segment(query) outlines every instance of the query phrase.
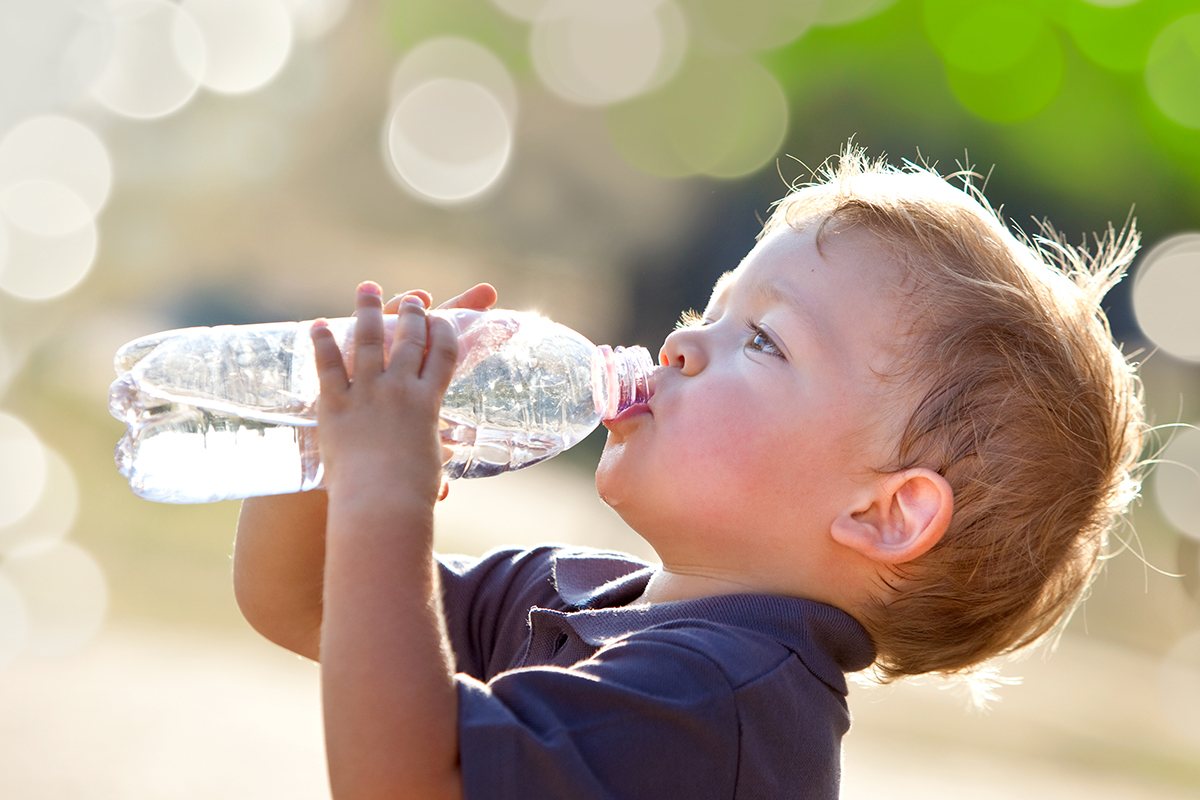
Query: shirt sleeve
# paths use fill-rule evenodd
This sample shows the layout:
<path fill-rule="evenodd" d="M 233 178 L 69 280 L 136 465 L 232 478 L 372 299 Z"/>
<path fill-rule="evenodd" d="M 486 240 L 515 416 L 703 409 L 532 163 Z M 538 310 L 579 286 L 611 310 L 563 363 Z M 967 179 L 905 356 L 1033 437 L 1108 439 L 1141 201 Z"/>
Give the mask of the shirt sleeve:
<path fill-rule="evenodd" d="M 731 798 L 734 792 L 738 754 L 738 721 L 732 686 L 721 667 L 704 653 L 702 637 L 690 629 L 646 630 L 601 648 L 593 657 L 569 668 L 539 667 L 510 670 L 485 683 L 465 675 L 458 676 L 460 748 L 466 800 L 522 798 L 567 798 L 581 800 L 605 798 Z"/>
<path fill-rule="evenodd" d="M 552 580 L 554 556 L 558 549 L 548 546 L 529 549 L 497 549 L 479 558 L 460 556 L 438 556 L 443 598 L 443 609 L 448 632 L 455 655 L 457 671 L 485 681 L 514 665 L 521 656 L 528 630 L 528 610 L 535 606 L 557 609 L 562 607 Z"/>

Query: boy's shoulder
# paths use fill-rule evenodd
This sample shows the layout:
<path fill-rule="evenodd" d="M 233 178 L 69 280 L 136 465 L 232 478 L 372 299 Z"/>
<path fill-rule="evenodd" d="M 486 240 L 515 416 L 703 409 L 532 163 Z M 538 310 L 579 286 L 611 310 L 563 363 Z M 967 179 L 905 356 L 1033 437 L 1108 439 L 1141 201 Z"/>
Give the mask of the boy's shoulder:
<path fill-rule="evenodd" d="M 727 594 L 659 604 L 630 606 L 643 592 L 656 567 L 622 553 L 565 547 L 552 554 L 555 591 L 569 607 L 565 619 L 580 638 L 597 648 L 634 639 L 692 650 L 718 663 L 735 688 L 760 679 L 772 663 L 781 665 L 795 656 L 812 675 L 840 695 L 847 693 L 844 673 L 866 668 L 874 659 L 874 649 L 866 631 L 852 616 L 832 606 L 806 599 L 764 594 Z"/>
<path fill-rule="evenodd" d="M 514 623 L 519 615 L 523 637 L 539 638 L 543 628 L 567 629 L 592 653 L 617 644 L 656 647 L 666 652 L 676 648 L 689 649 L 718 665 L 734 688 L 759 679 L 770 666 L 795 657 L 810 674 L 841 696 L 847 693 L 844 673 L 864 669 L 874 661 L 874 649 L 867 631 L 847 613 L 828 605 L 805 599 L 763 594 L 720 595 L 652 605 L 630 605 L 642 594 L 656 567 L 646 561 L 615 551 L 552 544 L 529 548 L 501 548 L 477 558 L 442 557 L 443 567 L 473 585 L 469 593 L 477 604 L 482 598 L 504 598 L 503 604 L 519 612 L 496 624 Z"/>

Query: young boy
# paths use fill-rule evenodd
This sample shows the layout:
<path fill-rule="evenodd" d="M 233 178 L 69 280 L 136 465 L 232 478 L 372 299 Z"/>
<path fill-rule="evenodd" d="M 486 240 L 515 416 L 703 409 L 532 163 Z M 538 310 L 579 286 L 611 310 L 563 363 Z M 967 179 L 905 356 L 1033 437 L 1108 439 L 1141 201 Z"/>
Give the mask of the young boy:
<path fill-rule="evenodd" d="M 312 330 L 321 385 L 319 424 L 327 491 L 245 501 L 236 542 L 235 588 L 246 618 L 269 639 L 322 663 L 327 752 L 334 798 L 836 798 L 842 737 L 849 725 L 844 674 L 873 666 L 882 680 L 922 673 L 959 673 L 1041 638 L 1066 618 L 1096 570 L 1111 525 L 1137 491 L 1135 467 L 1143 425 L 1137 378 L 1112 341 L 1099 301 L 1134 257 L 1137 234 L 1107 235 L 1093 257 L 1049 239 L 1033 245 L 1013 237 L 982 200 L 921 169 L 892 170 L 847 151 L 822 183 L 796 190 L 779 203 L 751 254 L 718 282 L 702 317 L 688 316 L 662 347 L 651 401 L 614 418 L 595 480 L 600 494 L 656 551 L 662 565 L 648 565 L 618 554 L 553 548 L 497 551 L 480 559 L 436 558 L 431 550 L 434 503 L 443 495 L 436 416 L 458 354 L 451 328 L 426 312 L 429 294 L 413 291 L 386 306 L 400 317 L 389 355 L 383 349 L 381 291 L 371 282 L 359 286 L 353 383 L 328 330 L 319 321 Z M 483 308 L 497 297 L 482 284 L 447 304 Z"/>

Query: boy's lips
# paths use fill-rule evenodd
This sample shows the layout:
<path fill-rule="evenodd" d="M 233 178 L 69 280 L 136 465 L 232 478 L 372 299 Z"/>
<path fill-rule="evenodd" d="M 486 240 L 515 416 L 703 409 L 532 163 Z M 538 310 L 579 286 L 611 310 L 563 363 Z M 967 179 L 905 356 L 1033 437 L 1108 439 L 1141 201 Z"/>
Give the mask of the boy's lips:
<path fill-rule="evenodd" d="M 625 423 L 634 418 L 644 415 L 649 415 L 652 413 L 648 403 L 640 403 L 632 405 L 613 418 L 603 421 L 603 425 L 611 431 L 617 428 L 622 427 Z"/>

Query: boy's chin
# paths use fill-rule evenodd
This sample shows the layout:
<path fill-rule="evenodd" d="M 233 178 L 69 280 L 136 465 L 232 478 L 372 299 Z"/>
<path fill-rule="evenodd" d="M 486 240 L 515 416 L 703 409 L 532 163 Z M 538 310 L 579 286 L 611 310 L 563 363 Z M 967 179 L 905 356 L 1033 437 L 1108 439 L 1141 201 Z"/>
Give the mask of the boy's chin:
<path fill-rule="evenodd" d="M 622 442 L 616 441 L 611 433 L 606 442 L 595 472 L 595 484 L 599 495 L 603 502 L 619 512 L 618 508 L 625 494 L 621 487 L 628 482 L 625 477 L 622 462 L 626 445 Z"/>

